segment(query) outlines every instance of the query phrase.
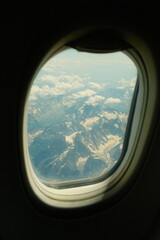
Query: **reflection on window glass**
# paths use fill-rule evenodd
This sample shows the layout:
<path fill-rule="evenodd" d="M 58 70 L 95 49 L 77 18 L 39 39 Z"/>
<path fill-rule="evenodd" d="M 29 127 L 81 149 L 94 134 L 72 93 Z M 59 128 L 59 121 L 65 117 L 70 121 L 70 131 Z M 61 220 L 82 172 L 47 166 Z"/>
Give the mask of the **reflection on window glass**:
<path fill-rule="evenodd" d="M 118 161 L 122 152 L 125 133 L 129 112 L 137 78 L 137 70 L 135 65 L 129 57 L 121 52 L 106 54 L 82 53 L 72 49 L 68 49 L 49 59 L 40 70 L 33 82 L 28 99 L 28 117 L 27 121 L 28 141 L 28 146 L 31 164 L 36 175 L 41 179 L 48 182 L 60 182 L 87 179 L 100 176 L 110 170 Z"/>

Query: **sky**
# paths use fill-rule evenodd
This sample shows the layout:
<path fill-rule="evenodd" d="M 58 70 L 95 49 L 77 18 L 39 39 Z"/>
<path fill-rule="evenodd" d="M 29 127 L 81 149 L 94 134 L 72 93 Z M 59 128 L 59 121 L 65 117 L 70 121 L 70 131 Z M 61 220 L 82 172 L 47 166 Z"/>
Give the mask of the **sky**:
<path fill-rule="evenodd" d="M 120 103 L 120 99 L 113 97 L 106 99 L 102 95 L 98 94 L 106 87 L 113 87 L 119 89 L 123 89 L 127 87 L 134 89 L 137 74 L 137 70 L 135 65 L 131 59 L 125 54 L 121 52 L 102 54 L 80 52 L 76 50 L 70 48 L 63 51 L 52 57 L 44 65 L 40 70 L 33 82 L 29 96 L 29 100 L 35 100 L 39 97 L 51 96 L 62 96 L 67 94 L 69 99 L 73 102 L 77 99 L 88 97 L 88 99 L 86 103 L 94 105 L 98 102 L 103 100 L 105 104 L 112 102 Z"/>

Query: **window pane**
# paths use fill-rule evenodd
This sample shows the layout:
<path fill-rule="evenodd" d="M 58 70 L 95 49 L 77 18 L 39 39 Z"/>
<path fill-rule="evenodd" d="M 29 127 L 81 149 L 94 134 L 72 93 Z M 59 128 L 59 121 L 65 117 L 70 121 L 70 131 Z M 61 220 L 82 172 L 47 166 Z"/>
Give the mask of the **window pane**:
<path fill-rule="evenodd" d="M 98 177 L 112 169 L 118 161 L 122 152 L 125 134 L 129 112 L 137 78 L 137 70 L 135 64 L 128 56 L 121 52 L 106 54 L 98 54 L 79 52 L 72 49 L 67 49 L 53 57 L 42 67 L 33 82 L 28 99 L 28 117 L 27 121 L 28 141 L 28 146 L 31 164 L 36 175 L 42 180 L 53 183 L 93 178 Z"/>

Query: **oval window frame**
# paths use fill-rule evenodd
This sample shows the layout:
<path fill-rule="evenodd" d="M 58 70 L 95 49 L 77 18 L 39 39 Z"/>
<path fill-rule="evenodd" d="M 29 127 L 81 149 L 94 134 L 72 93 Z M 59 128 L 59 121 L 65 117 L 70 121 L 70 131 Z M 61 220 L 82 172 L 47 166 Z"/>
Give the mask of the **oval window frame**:
<path fill-rule="evenodd" d="M 26 109 L 25 111 L 26 105 L 27 94 L 26 94 L 23 107 L 21 133 L 22 133 L 21 137 L 22 141 L 21 140 L 22 157 L 23 161 L 22 166 L 23 170 L 23 174 L 25 181 L 32 196 L 46 206 L 67 209 L 79 208 L 101 202 L 105 200 L 110 200 L 120 192 L 120 190 L 124 189 L 127 184 L 134 174 L 141 166 L 140 162 L 140 157 L 144 149 L 137 149 L 138 144 L 140 140 L 143 146 L 145 145 L 148 132 L 144 134 L 144 130 L 142 128 L 146 115 L 148 102 L 147 102 L 149 93 L 148 92 L 149 89 L 148 84 L 148 78 L 147 73 L 143 59 L 140 55 L 138 51 L 132 48 L 127 53 L 133 60 L 136 64 L 139 70 L 139 76 L 141 83 L 137 101 L 140 104 L 136 105 L 135 112 L 133 119 L 133 124 L 132 128 L 135 136 L 131 138 L 130 142 L 132 143 L 128 164 L 122 165 L 123 169 L 119 169 L 120 173 L 119 172 L 113 181 L 106 179 L 111 182 L 110 187 L 106 181 L 101 182 L 97 184 L 86 186 L 85 185 L 84 189 L 81 187 L 77 187 L 73 189 L 63 189 L 63 193 L 59 190 L 54 189 L 54 190 L 43 185 L 35 175 L 28 163 L 28 154 L 26 151 L 25 143 L 26 139 Z M 32 78 L 32 80 L 39 70 L 43 65 L 49 58 L 49 57 L 63 49 L 64 45 L 69 42 L 87 34 L 88 34 L 88 31 L 92 31 L 96 27 L 87 28 L 78 31 L 74 31 L 57 40 L 49 50 L 43 59 L 38 66 Z M 155 99 L 151 99 L 149 109 L 155 104 Z M 151 122 L 150 119 L 147 129 L 149 129 Z M 103 29 L 107 32 L 107 26 Z M 120 33 L 120 39 L 124 39 Z M 27 93 L 30 91 L 28 86 Z M 141 139 L 145 140 L 143 144 Z M 143 136 L 139 135 L 143 132 Z"/>

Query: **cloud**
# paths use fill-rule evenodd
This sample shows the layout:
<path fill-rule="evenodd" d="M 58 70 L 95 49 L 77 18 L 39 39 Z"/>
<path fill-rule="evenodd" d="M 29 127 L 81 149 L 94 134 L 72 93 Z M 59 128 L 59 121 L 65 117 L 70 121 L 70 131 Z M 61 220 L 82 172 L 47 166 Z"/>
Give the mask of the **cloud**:
<path fill-rule="evenodd" d="M 47 74 L 49 75 L 44 75 L 39 79 L 37 79 L 43 82 L 51 83 L 52 84 L 56 84 L 58 80 L 58 77 L 56 76 L 51 75 Z"/>
<path fill-rule="evenodd" d="M 39 86 L 35 85 L 33 85 L 31 89 L 30 95 L 29 98 L 30 100 L 34 100 L 38 98 L 36 97 L 44 97 L 48 95 L 58 96 L 59 95 L 63 95 L 65 93 L 63 89 L 52 88 L 47 85 L 44 85 L 41 89 Z"/>
<path fill-rule="evenodd" d="M 58 92 L 62 92 L 66 93 L 73 90 L 83 88 L 85 86 L 84 83 L 88 78 L 87 74 L 81 77 L 78 75 L 61 75 L 55 76 L 51 75 L 47 74 L 49 75 L 44 75 L 39 78 L 36 79 L 33 86 L 36 84 L 39 85 L 39 79 L 44 84 L 46 83 L 45 87 L 46 86 L 50 85 L 50 88 L 54 88 L 54 91 Z"/>
<path fill-rule="evenodd" d="M 119 80 L 119 83 L 123 85 L 128 85 L 129 83 L 129 81 L 128 81 L 123 78 L 124 79 Z"/>
<path fill-rule="evenodd" d="M 72 90 L 84 87 L 84 84 L 83 84 L 79 82 L 74 81 L 70 83 L 68 82 L 58 82 L 55 87 L 55 88 L 60 89 L 65 91 L 68 90 L 66 91 L 71 90 Z"/>
<path fill-rule="evenodd" d="M 96 94 L 96 92 L 90 89 L 87 89 L 83 91 L 80 91 L 71 95 L 70 98 L 75 99 L 87 97 L 89 97 Z"/>
<path fill-rule="evenodd" d="M 66 75 L 60 76 L 44 75 L 40 80 L 46 85 L 44 85 L 40 87 L 39 85 L 39 81 L 35 81 L 33 85 L 32 86 L 30 94 L 30 101 L 31 99 L 33 100 L 37 98 L 39 96 L 43 97 L 44 96 L 51 95 L 56 96 L 65 94 L 68 92 L 79 89 L 84 87 L 84 83 L 83 85 L 82 80 L 79 76 Z M 89 90 L 93 92 L 88 92 L 88 95 L 87 94 L 87 92 L 79 92 L 79 97 L 83 96 L 83 94 L 85 95 L 90 96 L 96 92 Z M 49 83 L 47 84 L 44 83 Z M 66 78 L 66 82 L 65 80 Z"/>
<path fill-rule="evenodd" d="M 125 89 L 125 87 L 123 86 L 118 86 L 120 87 L 116 87 L 116 89 L 121 90 Z"/>
<path fill-rule="evenodd" d="M 43 67 L 43 71 L 51 73 L 55 71 L 54 67 L 52 66 L 54 65 L 47 63 L 49 64 L 44 65 Z"/>
<path fill-rule="evenodd" d="M 117 83 L 121 84 L 116 88 L 119 89 L 124 89 L 130 87 L 132 89 L 134 89 L 136 83 L 137 77 L 135 77 L 130 80 L 122 79 Z"/>
<path fill-rule="evenodd" d="M 103 88 L 104 84 L 101 84 L 93 82 L 90 82 L 88 83 L 89 87 L 99 89 Z"/>
<path fill-rule="evenodd" d="M 91 96 L 86 102 L 86 104 L 95 106 L 96 104 L 97 106 L 98 102 L 104 100 L 105 98 L 101 96 L 97 95 L 93 96 Z"/>
<path fill-rule="evenodd" d="M 121 99 L 119 98 L 114 98 L 110 97 L 112 98 L 107 98 L 105 102 L 104 101 L 105 104 L 116 103 L 121 103 Z"/>
<path fill-rule="evenodd" d="M 77 83 L 81 83 L 82 85 L 82 82 L 88 80 L 89 78 L 89 76 L 88 75 L 78 76 L 80 75 L 70 74 L 72 75 L 67 74 L 63 74 L 56 76 L 48 74 L 48 75 L 46 74 L 44 75 L 39 79 L 43 82 L 47 82 L 53 84 L 57 84 L 61 82 L 69 83 L 73 83 L 73 82 Z"/>

